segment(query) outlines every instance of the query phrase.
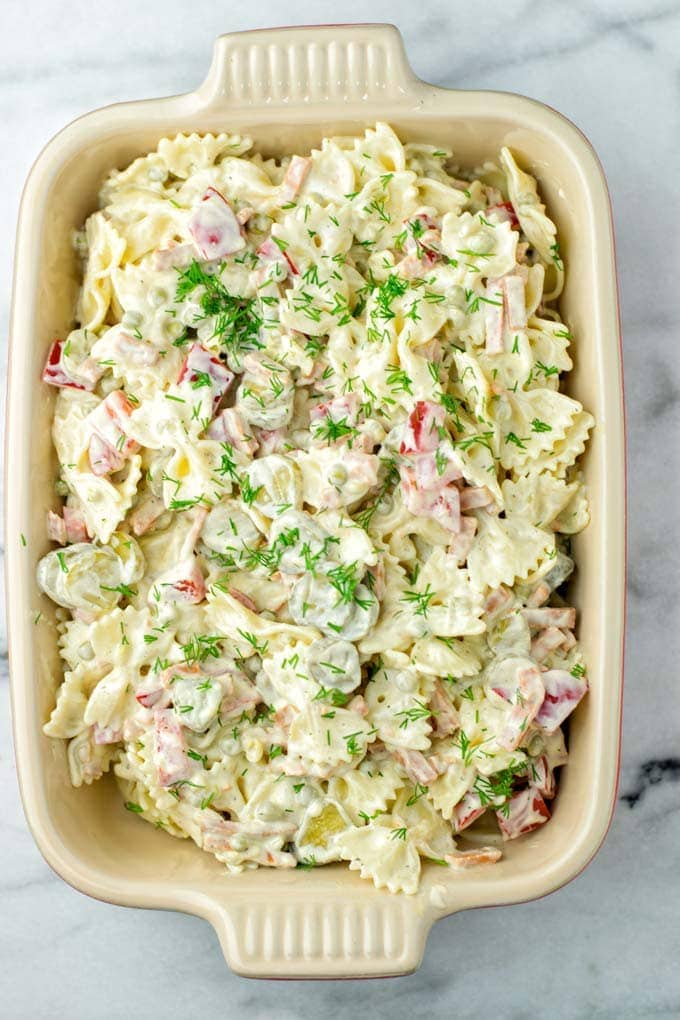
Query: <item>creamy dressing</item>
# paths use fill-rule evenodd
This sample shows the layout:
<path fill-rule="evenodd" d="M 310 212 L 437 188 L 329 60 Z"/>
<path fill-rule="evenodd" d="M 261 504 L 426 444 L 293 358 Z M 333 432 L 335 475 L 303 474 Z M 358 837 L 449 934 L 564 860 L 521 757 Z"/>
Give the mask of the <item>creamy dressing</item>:
<path fill-rule="evenodd" d="M 560 388 L 572 338 L 554 306 L 565 275 L 555 231 L 531 179 L 507 149 L 473 173 L 463 175 L 450 152 L 403 142 L 382 123 L 360 137 L 327 139 L 309 155 L 266 161 L 237 135 L 176 136 L 107 179 L 96 211 L 75 240 L 84 260 L 76 330 L 52 346 L 43 379 L 59 389 L 53 429 L 65 506 L 47 519 L 54 548 L 38 564 L 38 584 L 63 611 L 59 626 L 64 675 L 46 734 L 67 740 L 72 784 L 90 783 L 113 768 L 127 809 L 176 836 L 189 837 L 233 871 L 260 866 L 309 868 L 340 860 L 389 891 L 416 892 L 424 859 L 457 870 L 495 862 L 499 848 L 457 849 L 458 836 L 484 814 L 495 813 L 503 839 L 515 838 L 548 820 L 556 770 L 567 759 L 561 727 L 588 687 L 574 632 L 575 612 L 555 592 L 573 570 L 568 538 L 588 524 L 588 504 L 578 465 L 594 419 Z"/>

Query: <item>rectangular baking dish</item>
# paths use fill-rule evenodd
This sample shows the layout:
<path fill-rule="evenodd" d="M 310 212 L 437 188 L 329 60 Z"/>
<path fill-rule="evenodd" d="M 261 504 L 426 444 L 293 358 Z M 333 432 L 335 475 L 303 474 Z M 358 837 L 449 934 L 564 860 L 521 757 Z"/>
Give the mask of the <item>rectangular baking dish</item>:
<path fill-rule="evenodd" d="M 206 918 L 217 930 L 228 964 L 239 974 L 262 977 L 360 977 L 404 974 L 418 967 L 433 921 L 465 908 L 525 901 L 550 892 L 576 876 L 590 860 L 606 835 L 615 800 L 619 760 L 625 553 L 624 438 L 620 346 L 612 223 L 606 184 L 594 151 L 573 124 L 540 103 L 506 93 L 445 91 L 418 80 L 409 67 L 399 32 L 390 25 L 295 28 L 220 36 L 207 79 L 195 92 L 177 97 L 112 106 L 81 117 L 56 136 L 41 153 L 26 183 L 19 220 L 11 330 L 6 448 L 6 551 L 9 631 L 16 752 L 24 806 L 29 825 L 46 860 L 69 884 L 90 895 L 116 904 L 181 910 Z M 43 737 L 41 726 L 49 714 L 60 675 L 53 608 L 35 587 L 35 563 L 48 547 L 44 529 L 45 511 L 54 504 L 55 459 L 49 436 L 53 400 L 39 379 L 49 343 L 71 327 L 78 280 L 69 234 L 95 209 L 100 182 L 111 167 L 122 167 L 174 132 L 234 131 L 252 135 L 257 149 L 271 155 L 307 151 L 325 135 L 357 133 L 378 119 L 390 122 L 403 139 L 452 146 L 462 165 L 473 166 L 507 144 L 537 180 L 551 215 L 557 222 L 568 273 L 561 309 L 574 335 L 575 366 L 568 388 L 596 417 L 598 426 L 583 466 L 592 501 L 592 523 L 576 541 L 578 572 L 571 597 L 580 610 L 580 638 L 589 666 L 591 692 L 573 718 L 570 731 L 571 759 L 563 773 L 551 823 L 507 846 L 500 864 L 456 875 L 428 864 L 419 894 L 408 898 L 379 891 L 342 865 L 293 873 L 261 870 L 234 876 L 188 841 L 172 839 L 126 812 L 111 777 L 77 791 L 69 785 L 64 744 Z"/>

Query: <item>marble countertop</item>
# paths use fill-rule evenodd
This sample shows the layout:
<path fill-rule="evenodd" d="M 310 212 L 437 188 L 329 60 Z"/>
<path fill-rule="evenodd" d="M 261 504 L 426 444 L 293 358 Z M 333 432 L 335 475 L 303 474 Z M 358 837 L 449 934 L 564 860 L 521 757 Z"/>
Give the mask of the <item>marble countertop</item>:
<path fill-rule="evenodd" d="M 5 251 L 11 252 L 20 189 L 30 165 L 45 141 L 74 116 L 107 102 L 187 91 L 204 79 L 214 36 L 226 31 L 298 22 L 389 20 L 401 27 L 415 72 L 441 86 L 516 91 L 542 100 L 570 117 L 591 138 L 608 174 L 616 216 L 627 382 L 631 493 L 629 611 L 622 793 L 609 838 L 591 867 L 568 887 L 537 903 L 461 914 L 440 922 L 432 933 L 421 970 L 413 976 L 385 981 L 307 984 L 246 981 L 228 972 L 212 929 L 203 921 L 178 914 L 127 910 L 89 900 L 58 879 L 43 862 L 27 830 L 19 800 L 11 748 L 6 650 L 3 637 L 0 688 L 0 961 L 0 1014 L 17 1018 L 55 1017 L 114 1018 L 129 1011 L 153 1017 L 340 1018 L 357 1016 L 500 1017 L 618 1018 L 680 1016 L 680 706 L 673 664 L 680 661 L 680 617 L 677 596 L 680 502 L 680 367 L 676 237 L 669 229 L 680 213 L 677 179 L 680 7 L 676 1 L 634 0 L 535 4 L 495 0 L 472 7 L 440 0 L 415 5 L 407 0 L 346 1 L 341 10 L 326 0 L 298 0 L 294 9 L 275 0 L 260 0 L 257 16 L 250 6 L 189 3 L 121 0 L 116 4 L 4 0 L 4 55 L 0 76 L 0 118 L 4 126 L 0 220 Z M 10 257 L 0 284 L 1 338 L 5 345 L 10 285 Z"/>

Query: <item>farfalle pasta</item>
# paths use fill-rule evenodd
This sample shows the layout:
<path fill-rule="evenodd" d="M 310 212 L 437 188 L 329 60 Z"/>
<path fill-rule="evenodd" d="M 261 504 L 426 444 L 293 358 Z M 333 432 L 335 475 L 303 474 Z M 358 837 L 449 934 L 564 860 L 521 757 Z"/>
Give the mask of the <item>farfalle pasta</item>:
<path fill-rule="evenodd" d="M 380 123 L 360 137 L 325 139 L 312 154 L 265 160 L 239 135 L 178 135 L 105 180 L 97 210 L 74 239 L 84 263 L 76 329 L 52 345 L 43 378 L 58 391 L 53 425 L 62 509 L 48 513 L 47 532 L 55 547 L 38 563 L 38 583 L 57 605 L 63 673 L 46 734 L 67 741 L 71 781 L 78 787 L 113 771 L 127 809 L 175 837 L 189 837 L 233 872 L 260 866 L 307 868 L 342 861 L 389 892 L 416 892 L 424 860 L 457 871 L 498 861 L 502 843 L 544 824 L 566 754 L 561 726 L 587 691 L 586 671 L 574 634 L 576 615 L 559 594 L 573 569 L 569 537 L 588 525 L 588 500 L 578 463 L 594 419 L 559 387 L 570 367 L 572 337 L 555 306 L 565 276 L 556 233 L 532 179 L 507 149 L 471 173 L 458 168 L 450 151 L 401 141 L 389 126 Z M 484 826 L 485 847 L 474 824 L 483 816 L 498 821 L 496 837 Z"/>

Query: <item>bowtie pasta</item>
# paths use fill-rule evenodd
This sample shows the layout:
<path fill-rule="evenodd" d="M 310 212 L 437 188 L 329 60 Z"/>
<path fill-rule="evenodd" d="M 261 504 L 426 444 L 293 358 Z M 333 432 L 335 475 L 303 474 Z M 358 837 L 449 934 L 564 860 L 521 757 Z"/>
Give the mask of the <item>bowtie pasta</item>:
<path fill-rule="evenodd" d="M 566 754 L 561 726 L 588 688 L 575 633 L 575 612 L 558 594 L 573 570 L 569 538 L 588 524 L 588 503 L 578 463 L 594 419 L 558 386 L 571 365 L 571 336 L 555 308 L 564 273 L 555 231 L 535 187 L 507 149 L 472 173 L 456 168 L 452 152 L 423 144 L 403 144 L 389 126 L 379 123 L 359 138 L 325 138 L 318 150 L 277 161 L 252 152 L 249 139 L 227 134 L 178 136 L 106 178 L 97 210 L 74 239 L 84 267 L 75 330 L 52 345 L 43 380 L 58 388 L 53 430 L 63 507 L 48 514 L 47 533 L 56 546 L 38 564 L 39 585 L 56 604 L 64 673 L 46 734 L 67 740 L 71 782 L 87 785 L 112 769 L 128 810 L 177 837 L 190 837 L 234 873 L 254 866 L 312 867 L 340 860 L 392 893 L 417 891 L 423 858 L 455 870 L 495 862 L 503 843 L 544 824 Z"/>

